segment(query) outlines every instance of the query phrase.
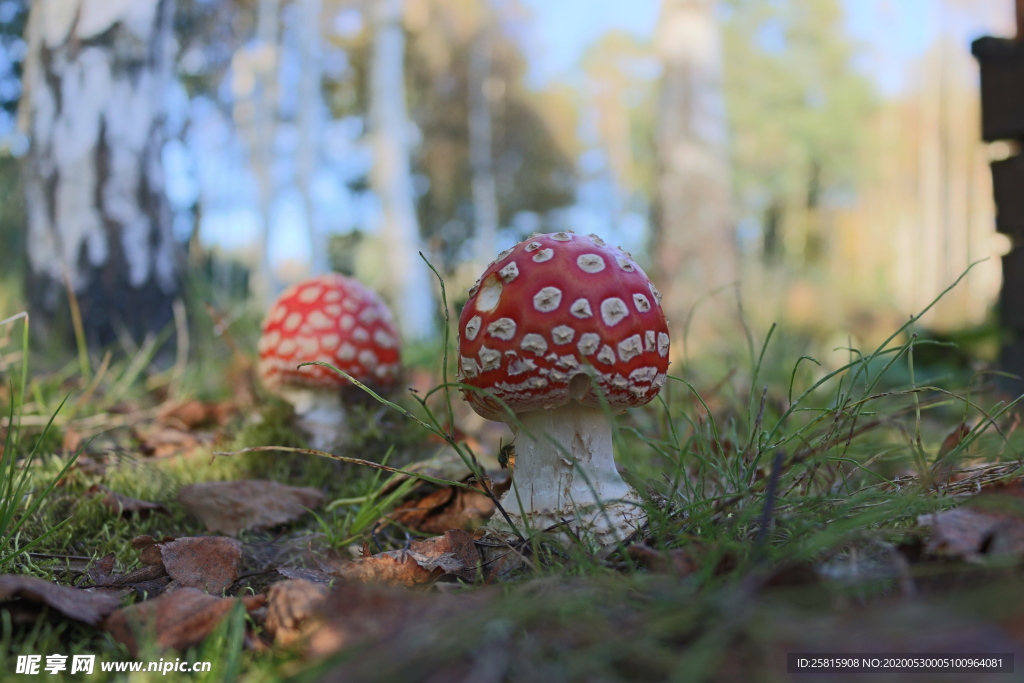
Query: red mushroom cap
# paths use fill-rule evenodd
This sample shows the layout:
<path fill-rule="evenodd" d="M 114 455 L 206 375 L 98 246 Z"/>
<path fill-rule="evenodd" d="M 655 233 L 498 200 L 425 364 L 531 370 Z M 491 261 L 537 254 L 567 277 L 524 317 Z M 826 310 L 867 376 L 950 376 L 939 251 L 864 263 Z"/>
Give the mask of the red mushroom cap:
<path fill-rule="evenodd" d="M 377 294 L 357 281 L 337 274 L 329 274 L 310 279 L 291 287 L 283 293 L 266 317 L 258 347 L 260 357 L 259 376 L 264 385 L 273 390 L 283 385 L 331 388 L 347 385 L 345 378 L 322 366 L 308 366 L 298 369 L 300 363 L 314 361 L 330 363 L 359 380 L 386 386 L 395 382 L 400 365 L 399 335 L 388 308 Z"/>
<path fill-rule="evenodd" d="M 559 407 L 572 399 L 591 407 L 600 407 L 599 391 L 613 409 L 641 405 L 655 398 L 667 377 L 669 342 L 667 322 L 660 306 L 661 295 L 626 251 L 606 245 L 600 238 L 564 232 L 531 237 L 499 255 L 472 289 L 459 321 L 460 380 L 468 385 L 489 390 L 518 412 Z M 463 393 L 479 415 L 498 420 L 505 413 L 497 402 L 469 389 Z"/>

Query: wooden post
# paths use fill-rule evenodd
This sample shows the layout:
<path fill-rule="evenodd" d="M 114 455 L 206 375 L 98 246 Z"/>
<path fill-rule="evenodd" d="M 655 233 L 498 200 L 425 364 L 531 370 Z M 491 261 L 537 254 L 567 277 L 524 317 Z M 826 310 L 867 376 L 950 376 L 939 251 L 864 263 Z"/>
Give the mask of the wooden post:
<path fill-rule="evenodd" d="M 1024 0 L 1016 0 L 1017 31 L 1017 35 L 1016 37 L 1018 41 L 1024 41 Z"/>
<path fill-rule="evenodd" d="M 1001 353 L 1000 369 L 1024 379 L 1024 198 L 1024 154 L 1019 154 L 992 163 L 993 187 L 997 210 L 996 229 L 1011 239 L 1012 249 L 1002 260 L 1003 282 L 999 303 L 1001 325 L 1009 332 Z M 1017 20 L 1017 36 L 1013 39 L 981 37 L 972 44 L 972 52 L 979 62 L 981 70 L 982 138 L 988 142 L 1015 140 L 1024 144 L 1024 0 L 1016 0 Z M 1024 394 L 1024 381 L 1011 380 L 1005 383 L 1005 388 L 1015 395 Z"/>

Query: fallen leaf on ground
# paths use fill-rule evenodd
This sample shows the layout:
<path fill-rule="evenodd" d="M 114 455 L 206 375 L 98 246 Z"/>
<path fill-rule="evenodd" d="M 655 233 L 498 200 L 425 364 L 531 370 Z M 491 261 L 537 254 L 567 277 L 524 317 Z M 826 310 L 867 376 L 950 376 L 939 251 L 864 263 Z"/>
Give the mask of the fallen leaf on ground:
<path fill-rule="evenodd" d="M 102 619 L 120 607 L 120 597 L 107 593 L 90 591 L 56 584 L 34 577 L 14 575 L 0 575 L 0 600 L 6 600 L 17 597 L 34 602 L 44 604 L 70 618 L 92 625 L 99 623 Z"/>
<path fill-rule="evenodd" d="M 142 535 L 134 538 L 131 542 L 132 549 L 140 550 L 140 560 L 143 564 L 150 565 L 162 564 L 162 558 L 159 545 L 173 541 L 174 537 L 165 536 L 162 540 L 158 541 L 147 535 Z"/>
<path fill-rule="evenodd" d="M 155 636 L 155 642 L 159 647 L 183 650 L 199 644 L 231 611 L 239 599 L 214 597 L 194 588 L 184 588 L 145 602 L 138 603 L 116 611 L 105 620 L 104 627 L 116 641 L 125 644 L 134 658 L 138 652 L 136 635 L 151 629 Z M 267 596 L 258 595 L 241 598 L 247 612 L 262 606 Z"/>
<path fill-rule="evenodd" d="M 417 617 L 431 613 L 438 599 L 420 594 L 411 595 L 406 591 L 384 586 L 353 583 L 342 583 L 328 595 L 322 608 L 327 621 L 309 635 L 307 650 L 313 657 L 322 657 L 357 643 L 385 638 L 401 629 L 404 625 L 416 621 Z"/>
<path fill-rule="evenodd" d="M 97 583 L 97 588 L 125 588 L 135 590 L 139 598 L 153 597 L 162 593 L 172 580 L 167 574 L 162 564 L 146 565 L 124 574 L 107 577 L 107 583 Z"/>
<path fill-rule="evenodd" d="M 955 473 L 959 463 L 953 461 L 945 460 L 946 456 L 958 447 L 961 443 L 970 433 L 971 429 L 966 424 L 961 423 L 945 438 L 940 446 L 935 464 L 932 469 L 932 475 L 935 481 L 940 484 L 947 484 L 964 476 Z"/>
<path fill-rule="evenodd" d="M 410 587 L 429 583 L 445 575 L 451 575 L 471 581 L 475 579 L 481 558 L 470 534 L 461 530 L 449 530 L 442 536 L 413 541 L 407 550 L 388 551 L 362 559 L 350 561 L 341 561 L 322 565 L 324 571 L 347 580 L 361 582 L 373 582 Z"/>
<path fill-rule="evenodd" d="M 88 576 L 97 584 L 109 584 L 114 578 L 114 568 L 116 557 L 114 553 L 109 554 L 97 560 L 95 564 L 87 570 Z"/>
<path fill-rule="evenodd" d="M 692 552 L 685 548 L 678 548 L 667 551 L 659 551 L 644 545 L 630 545 L 627 550 L 629 557 L 640 566 L 657 573 L 673 573 L 681 577 L 689 576 L 700 569 L 699 561 L 694 556 Z"/>
<path fill-rule="evenodd" d="M 714 575 L 721 575 L 735 568 L 736 560 L 730 552 L 715 552 L 713 547 L 694 541 L 682 547 L 661 551 L 641 543 L 631 545 L 626 549 L 629 556 L 637 565 L 656 573 L 671 573 L 683 578 L 698 571 L 709 562 L 714 562 Z"/>
<path fill-rule="evenodd" d="M 229 587 L 238 577 L 241 554 L 241 542 L 227 537 L 186 537 L 158 545 L 164 568 L 173 581 L 169 589 L 184 587 L 198 588 L 214 594 L 219 594 Z"/>
<path fill-rule="evenodd" d="M 341 648 L 361 644 L 372 647 L 383 642 L 393 647 L 396 642 L 419 649 L 424 641 L 422 628 L 434 635 L 457 632 L 456 619 L 461 615 L 477 613 L 496 595 L 493 591 L 474 591 L 470 594 L 456 596 L 427 593 L 413 593 L 392 587 L 353 583 L 341 583 L 327 598 L 323 606 L 325 620 L 321 626 L 312 632 L 307 643 L 307 653 L 316 657 L 329 655 Z M 428 680 L 472 680 L 462 675 L 453 677 L 433 677 Z M 419 634 L 408 640 L 401 640 L 401 635 L 407 628 Z M 347 681 L 347 677 L 328 674 L 322 680 Z M 481 677 L 477 680 L 500 680 L 494 677 Z M 406 676 L 394 680 L 412 680 L 416 677 Z M 396 657 L 399 651 L 408 652 L 401 647 L 393 650 Z M 384 680 L 387 676 L 378 676 L 375 680 Z"/>
<path fill-rule="evenodd" d="M 154 578 L 167 575 L 172 581 L 167 589 L 174 590 L 185 587 L 199 588 L 212 593 L 221 593 L 237 579 L 242 549 L 241 543 L 234 539 L 221 536 L 207 536 L 175 538 L 167 536 L 159 542 L 146 534 L 132 539 L 131 546 L 140 551 L 140 560 L 145 566 L 130 573 L 141 576 L 145 571 L 147 578 L 151 573 Z"/>
<path fill-rule="evenodd" d="M 166 515 L 170 514 L 163 505 L 138 499 L 113 491 L 102 485 L 96 484 L 85 493 L 89 495 L 103 495 L 102 502 L 112 513 L 123 515 L 131 513 L 139 513 L 141 518 L 152 512 L 158 512 Z"/>
<path fill-rule="evenodd" d="M 213 437 L 210 433 L 190 431 L 171 427 L 158 427 L 143 433 L 136 433 L 136 437 L 140 440 L 140 451 L 145 455 L 157 458 L 163 458 L 178 455 L 187 455 L 203 444 L 209 444 L 213 442 Z"/>
<path fill-rule="evenodd" d="M 303 568 L 278 568 L 277 572 L 289 579 L 294 579 L 303 580 L 323 585 L 326 585 L 336 578 L 329 574 L 319 570 Z"/>
<path fill-rule="evenodd" d="M 277 645 L 286 647 L 305 637 L 315 628 L 322 615 L 323 605 L 329 592 L 325 585 L 301 579 L 277 582 L 271 586 L 267 595 L 267 614 L 265 625 L 267 631 Z"/>
<path fill-rule="evenodd" d="M 985 555 L 1024 555 L 1024 481 L 1017 480 L 1009 483 L 1001 483 L 987 488 L 959 507 L 939 512 L 920 515 L 917 520 L 918 525 L 929 529 L 925 547 L 930 554 L 957 557 L 972 561 L 978 560 Z"/>
<path fill-rule="evenodd" d="M 87 475 L 94 476 L 103 476 L 106 472 L 107 467 L 105 463 L 94 460 L 83 453 L 76 460 L 72 468 L 72 471 L 80 472 Z M 0 448 L 1 453 L 3 448 Z"/>
<path fill-rule="evenodd" d="M 936 513 L 922 515 L 917 518 L 918 525 L 930 529 L 925 548 L 932 554 L 959 557 L 970 560 L 978 559 L 983 555 L 1011 554 L 1016 555 L 1024 554 L 1024 519 L 1007 515 L 984 512 L 967 506 Z"/>
<path fill-rule="evenodd" d="M 214 425 L 222 425 L 227 422 L 235 408 L 230 402 L 222 403 L 208 403 L 194 399 L 166 407 L 159 415 L 159 421 L 164 425 L 184 427 L 186 429 L 194 429 L 205 426 Z"/>
<path fill-rule="evenodd" d="M 962 441 L 970 432 L 970 428 L 962 422 L 957 428 L 946 437 L 942 443 L 938 452 L 939 461 L 959 446 Z"/>
<path fill-rule="evenodd" d="M 459 488 L 448 487 L 434 492 L 416 501 L 409 501 L 399 506 L 389 517 L 402 525 L 427 533 L 441 534 L 450 529 L 460 529 L 471 531 L 483 525 L 494 514 L 496 507 L 493 501 L 482 493 Z"/>
<path fill-rule="evenodd" d="M 323 503 L 324 495 L 319 489 L 289 486 L 268 480 L 241 480 L 242 481 L 207 482 L 185 486 L 180 490 L 177 500 L 190 512 L 203 521 L 209 531 L 235 535 L 239 530 L 253 530 L 266 529 L 289 523 L 301 517 L 309 509 L 315 509 Z"/>
<path fill-rule="evenodd" d="M 72 429 L 69 428 L 65 430 L 62 442 L 62 448 L 64 451 L 74 453 L 79 449 L 83 441 L 82 437 L 79 433 Z"/>

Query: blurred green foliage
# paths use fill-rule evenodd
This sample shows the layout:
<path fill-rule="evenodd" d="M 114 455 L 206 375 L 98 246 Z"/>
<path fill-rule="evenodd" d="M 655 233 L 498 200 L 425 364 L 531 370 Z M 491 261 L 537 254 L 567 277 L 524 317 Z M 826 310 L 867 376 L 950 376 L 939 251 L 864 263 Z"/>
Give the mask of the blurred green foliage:
<path fill-rule="evenodd" d="M 844 28 L 842 8 L 837 0 L 786 0 L 778 3 L 761 0 L 725 0 L 724 38 L 725 92 L 732 139 L 732 158 L 737 198 L 745 212 L 758 216 L 763 226 L 765 255 L 770 261 L 781 254 L 787 229 L 804 228 L 802 250 L 809 263 L 821 255 L 824 225 L 814 212 L 826 194 L 852 193 L 857 175 L 857 152 L 864 140 L 867 118 L 872 112 L 875 98 L 870 80 L 854 68 L 855 45 Z M 793 226 L 802 218 L 809 225 Z"/>

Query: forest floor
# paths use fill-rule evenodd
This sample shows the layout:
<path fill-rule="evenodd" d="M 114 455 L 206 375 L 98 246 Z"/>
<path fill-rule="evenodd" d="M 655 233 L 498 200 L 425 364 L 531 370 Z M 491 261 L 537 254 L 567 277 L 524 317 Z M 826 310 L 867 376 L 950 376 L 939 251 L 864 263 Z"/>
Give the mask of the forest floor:
<path fill-rule="evenodd" d="M 420 390 L 393 398 L 416 419 L 368 398 L 352 408 L 353 442 L 337 460 L 301 452 L 236 452 L 262 446 L 303 448 L 288 406 L 264 394 L 254 380 L 246 342 L 209 334 L 206 360 L 146 375 L 146 346 L 99 365 L 80 359 L 60 369 L 22 375 L 24 357 L 16 322 L 0 330 L 1 405 L 14 417 L 0 426 L 5 448 L 0 470 L 0 677 L 19 681 L 19 658 L 38 655 L 69 680 L 312 681 L 787 681 L 788 653 L 977 655 L 963 671 L 912 680 L 988 681 L 984 662 L 1012 652 L 1024 668 L 1024 482 L 1021 477 L 1024 446 L 1012 397 L 1000 395 L 996 379 L 947 346 L 914 335 L 910 322 L 876 350 L 845 350 L 837 363 L 806 358 L 798 339 L 773 330 L 761 344 L 746 343 L 746 362 L 713 360 L 684 363 L 657 402 L 617 418 L 616 457 L 625 477 L 643 494 L 650 525 L 606 555 L 586 542 L 537 533 L 502 550 L 499 561 L 485 561 L 479 529 L 496 510 L 452 445 L 476 456 L 493 491 L 509 486 L 508 472 L 498 467 L 495 433 L 472 417 L 455 394 L 451 429 L 443 390 L 420 402 L 431 382 L 441 384 L 436 350 L 413 357 L 409 380 Z M 906 681 L 908 673 L 798 674 L 798 681 Z M 178 670 L 131 674 L 101 669 L 123 662 L 166 663 Z M 74 655 L 95 655 L 93 674 L 70 673 Z M 211 662 L 208 672 L 183 673 L 182 663 Z M 403 469 L 398 474 L 356 460 Z"/>

